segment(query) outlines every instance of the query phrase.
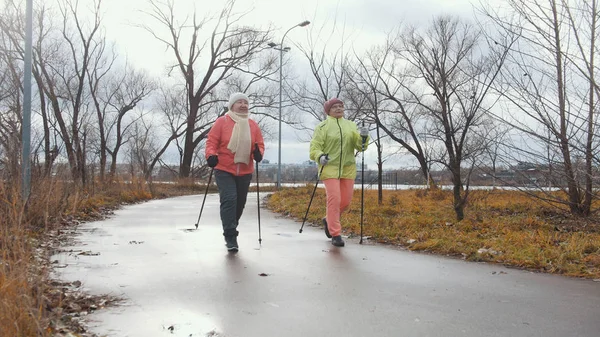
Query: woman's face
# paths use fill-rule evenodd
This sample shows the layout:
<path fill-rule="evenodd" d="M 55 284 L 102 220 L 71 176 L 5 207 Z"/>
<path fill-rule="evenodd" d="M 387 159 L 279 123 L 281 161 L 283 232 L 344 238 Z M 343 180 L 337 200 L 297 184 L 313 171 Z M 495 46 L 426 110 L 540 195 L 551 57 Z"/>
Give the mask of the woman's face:
<path fill-rule="evenodd" d="M 329 115 L 335 118 L 340 118 L 344 116 L 344 107 L 343 103 L 336 103 L 334 104 L 333 104 L 329 111 Z"/>
<path fill-rule="evenodd" d="M 248 101 L 247 101 L 244 99 L 240 99 L 236 101 L 235 102 L 232 106 L 232 110 L 233 112 L 242 113 L 248 113 Z"/>

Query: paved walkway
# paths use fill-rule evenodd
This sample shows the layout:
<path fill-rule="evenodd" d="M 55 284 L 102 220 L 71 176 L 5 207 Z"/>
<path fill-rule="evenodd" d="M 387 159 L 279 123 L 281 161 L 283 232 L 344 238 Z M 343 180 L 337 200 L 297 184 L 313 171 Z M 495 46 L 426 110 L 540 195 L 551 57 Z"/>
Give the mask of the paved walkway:
<path fill-rule="evenodd" d="M 239 229 L 240 253 L 233 255 L 226 252 L 220 226 L 217 194 L 208 196 L 198 230 L 193 230 L 203 195 L 197 195 L 152 201 L 122 208 L 111 219 L 81 225 L 78 245 L 70 248 L 101 254 L 95 256 L 64 254 L 56 257 L 69 267 L 58 270 L 65 281 L 80 280 L 91 293 L 117 295 L 126 299 L 124 306 L 101 310 L 88 317 L 92 331 L 106 336 L 194 336 L 258 337 L 355 336 L 449 336 L 490 337 L 495 336 L 600 337 L 600 283 L 591 281 L 528 272 L 491 265 L 433 256 L 348 240 L 345 248 L 334 248 L 320 229 L 306 226 L 302 235 L 298 231 L 301 224 L 261 209 L 262 247 L 258 243 L 256 194 L 251 193 Z"/>

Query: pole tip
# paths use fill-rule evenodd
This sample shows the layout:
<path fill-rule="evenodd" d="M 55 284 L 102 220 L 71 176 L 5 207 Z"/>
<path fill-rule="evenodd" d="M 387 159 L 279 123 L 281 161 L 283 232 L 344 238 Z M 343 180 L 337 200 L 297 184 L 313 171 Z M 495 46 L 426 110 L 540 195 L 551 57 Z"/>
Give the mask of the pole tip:
<path fill-rule="evenodd" d="M 302 233 L 304 231 L 301 229 L 300 228 L 299 233 Z"/>

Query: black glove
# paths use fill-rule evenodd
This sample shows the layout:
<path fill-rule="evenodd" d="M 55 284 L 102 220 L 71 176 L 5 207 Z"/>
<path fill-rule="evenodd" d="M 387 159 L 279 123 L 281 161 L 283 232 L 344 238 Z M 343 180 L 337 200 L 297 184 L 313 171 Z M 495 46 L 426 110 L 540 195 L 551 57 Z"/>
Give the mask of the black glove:
<path fill-rule="evenodd" d="M 209 167 L 214 168 L 218 163 L 218 156 L 216 155 L 212 155 L 207 158 L 207 163 Z"/>
<path fill-rule="evenodd" d="M 263 158 L 263 157 L 258 146 L 259 145 L 255 143 L 255 147 L 253 153 L 254 160 L 257 162 L 261 162 Z"/>

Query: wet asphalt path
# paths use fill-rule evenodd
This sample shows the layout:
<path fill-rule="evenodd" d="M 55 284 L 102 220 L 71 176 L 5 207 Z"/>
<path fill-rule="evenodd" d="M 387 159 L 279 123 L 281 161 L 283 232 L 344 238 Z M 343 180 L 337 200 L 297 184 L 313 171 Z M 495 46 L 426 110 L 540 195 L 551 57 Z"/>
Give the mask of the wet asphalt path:
<path fill-rule="evenodd" d="M 67 249 L 87 251 L 95 255 L 62 254 L 54 258 L 68 267 L 56 269 L 64 281 L 81 280 L 85 289 L 94 294 L 112 294 L 126 299 L 123 305 L 98 311 L 87 318 L 92 331 L 105 336 L 222 336 L 230 337 L 299 336 L 447 336 L 490 337 L 495 336 L 600 337 L 600 282 L 527 272 L 491 265 L 433 256 L 348 240 L 344 248 L 333 247 L 320 228 L 305 226 L 303 234 L 298 233 L 299 223 L 261 209 L 262 247 L 258 243 L 256 194 L 251 193 L 239 229 L 240 253 L 233 255 L 226 252 L 219 222 L 217 194 L 208 196 L 198 230 L 193 230 L 203 196 L 199 195 L 160 200 L 125 207 L 108 220 L 83 224 L 79 229 L 78 244 Z"/>

